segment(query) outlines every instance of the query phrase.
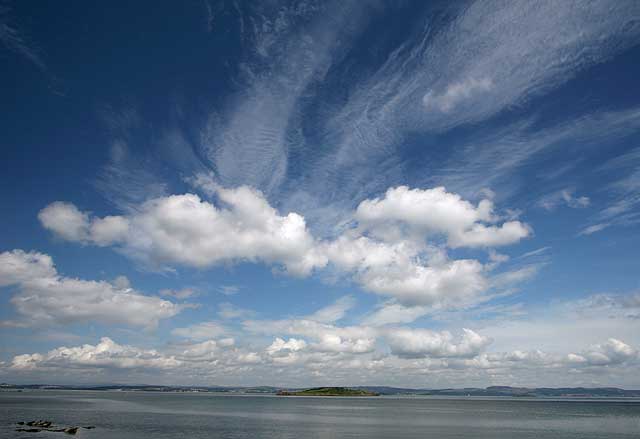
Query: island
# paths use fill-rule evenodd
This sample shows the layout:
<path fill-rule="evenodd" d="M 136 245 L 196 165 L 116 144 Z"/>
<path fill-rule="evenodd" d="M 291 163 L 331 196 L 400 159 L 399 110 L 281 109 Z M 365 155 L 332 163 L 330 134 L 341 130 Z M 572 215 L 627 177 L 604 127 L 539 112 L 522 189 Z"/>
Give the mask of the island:
<path fill-rule="evenodd" d="M 291 391 L 281 390 L 276 394 L 280 396 L 346 396 L 350 397 L 373 396 L 379 396 L 379 393 L 369 391 L 362 389 L 355 389 L 343 387 L 320 387 L 316 388 L 312 388 L 298 391 Z"/>

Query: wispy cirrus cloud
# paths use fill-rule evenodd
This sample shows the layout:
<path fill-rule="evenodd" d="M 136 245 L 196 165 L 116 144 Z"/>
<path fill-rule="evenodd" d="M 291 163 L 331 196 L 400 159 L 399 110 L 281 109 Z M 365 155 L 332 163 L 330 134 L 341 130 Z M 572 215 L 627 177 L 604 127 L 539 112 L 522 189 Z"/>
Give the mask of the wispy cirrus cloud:
<path fill-rule="evenodd" d="M 175 336 L 181 337 L 192 340 L 199 340 L 199 341 L 217 338 L 228 333 L 228 331 L 221 323 L 214 321 L 208 321 L 184 327 L 174 328 L 171 333 Z"/>
<path fill-rule="evenodd" d="M 4 3 L 0 5 L 0 41 L 6 49 L 10 50 L 24 57 L 41 70 L 46 70 L 46 65 L 41 55 L 32 42 L 30 42 L 13 19 L 11 15 L 11 8 Z"/>
<path fill-rule="evenodd" d="M 302 129 L 301 110 L 307 98 L 313 95 L 313 88 L 322 81 L 334 62 L 340 59 L 344 43 L 358 26 L 364 8 L 355 4 L 336 2 L 322 2 L 306 1 L 295 5 L 285 6 L 262 2 L 237 11 L 249 25 L 240 27 L 245 50 L 241 68 L 244 88 L 230 98 L 227 108 L 211 114 L 200 135 L 200 148 L 221 182 L 226 185 L 249 184 L 270 194 L 283 183 L 288 171 L 290 156 L 305 145 Z"/>
<path fill-rule="evenodd" d="M 640 128 L 640 108 L 632 107 L 625 109 L 610 111 L 597 111 L 541 129 L 536 127 L 533 119 L 515 122 L 494 130 L 476 134 L 477 137 L 463 142 L 444 162 L 429 179 L 440 182 L 455 191 L 469 197 L 481 188 L 501 186 L 501 198 L 507 198 L 519 193 L 521 181 L 517 175 L 524 167 L 540 161 L 563 148 L 587 154 L 605 146 L 611 146 L 616 141 L 637 133 Z M 558 158 L 557 164 L 564 165 L 563 159 L 569 161 L 575 166 L 575 156 L 571 154 L 570 159 Z"/>
<path fill-rule="evenodd" d="M 609 202 L 596 214 L 591 217 L 590 224 L 580 231 L 580 235 L 590 235 L 613 226 L 630 226 L 640 223 L 640 148 L 636 147 L 610 160 L 598 169 L 603 175 L 612 174 L 616 177 L 607 185 L 600 189 L 611 195 Z"/>
<path fill-rule="evenodd" d="M 237 22 L 240 44 L 238 90 L 232 90 L 223 105 L 206 115 L 198 114 L 195 132 L 182 132 L 177 125 L 160 137 L 174 156 L 192 157 L 180 170 L 193 175 L 212 169 L 215 181 L 226 186 L 248 185 L 260 188 L 274 205 L 304 214 L 314 231 L 331 235 L 358 201 L 406 182 L 408 163 L 396 153 L 408 137 L 417 133 L 436 135 L 463 125 L 475 124 L 518 106 L 525 106 L 535 98 L 560 86 L 580 72 L 633 46 L 640 31 L 632 18 L 639 8 L 635 2 L 622 1 L 610 6 L 603 3 L 559 2 L 478 2 L 441 9 L 418 9 L 405 41 L 380 48 L 380 63 L 360 74 L 356 82 L 338 80 L 355 75 L 345 57 L 372 19 L 385 12 L 385 8 L 359 4 L 345 5 L 307 1 L 294 6 L 276 7 L 271 4 L 235 5 L 226 12 Z M 495 187 L 544 150 L 570 142 L 595 143 L 604 136 L 593 125 L 612 132 L 633 124 L 634 110 L 622 112 L 597 113 L 566 120 L 553 127 L 540 129 L 532 118 L 512 122 L 508 127 L 477 131 L 472 139 L 460 139 L 440 166 L 427 165 L 428 172 L 412 177 L 420 184 L 443 185 L 468 197 L 476 196 L 480 187 Z M 135 185 L 157 196 L 167 189 L 144 158 L 113 153 L 120 158 L 104 169 L 101 187 L 122 199 L 138 193 L 125 188 L 126 175 L 144 180 Z M 501 197 L 511 195 L 519 189 L 517 181 L 501 187 Z M 423 26 L 434 16 L 440 17 L 442 26 Z M 341 90 L 338 94 L 328 93 L 328 88 Z M 126 136 L 116 136 L 126 146 Z"/>
<path fill-rule="evenodd" d="M 616 53 L 636 44 L 639 27 L 631 17 L 637 15 L 638 4 L 631 2 L 619 2 L 612 10 L 607 3 L 549 2 L 532 4 L 525 2 L 475 2 L 451 13 L 450 21 L 441 29 L 421 28 L 421 35 L 400 46 L 390 54 L 386 62 L 349 95 L 348 99 L 326 123 L 334 148 L 310 175 L 315 184 L 328 179 L 343 189 L 349 189 L 356 199 L 364 191 L 380 190 L 368 171 L 372 166 L 382 180 L 394 177 L 387 167 L 396 168 L 392 154 L 407 135 L 416 132 L 433 133 L 484 120 L 558 87 L 583 69 L 608 59 Z M 516 161 L 525 152 L 524 148 L 517 154 L 505 154 L 499 161 Z"/>
<path fill-rule="evenodd" d="M 236 294 L 240 291 L 240 287 L 236 285 L 222 285 L 217 288 L 217 291 L 226 296 L 231 296 Z"/>
<path fill-rule="evenodd" d="M 544 196 L 536 203 L 541 207 L 549 211 L 552 211 L 562 204 L 570 208 L 576 209 L 589 207 L 590 201 L 589 197 L 583 195 L 581 196 L 574 195 L 573 190 L 569 189 L 563 189 Z"/>
<path fill-rule="evenodd" d="M 475 2 L 454 12 L 450 22 L 437 32 L 426 26 L 420 39 L 416 37 L 392 53 L 388 60 L 370 79 L 367 86 L 354 95 L 336 121 L 343 121 L 354 116 L 364 116 L 361 111 L 367 109 L 367 118 L 358 119 L 372 124 L 386 122 L 410 122 L 404 126 L 416 129 L 442 129 L 487 118 L 502 110 L 562 84 L 584 68 L 608 59 L 616 53 L 634 45 L 640 28 L 633 18 L 638 12 L 638 5 L 633 1 L 619 2 L 612 8 L 604 2 L 583 3 L 575 1 L 538 3 L 497 1 L 493 2 Z M 423 106 L 432 100 L 439 101 L 440 111 L 424 111 Z M 379 106 L 371 108 L 371 102 L 380 102 Z"/>

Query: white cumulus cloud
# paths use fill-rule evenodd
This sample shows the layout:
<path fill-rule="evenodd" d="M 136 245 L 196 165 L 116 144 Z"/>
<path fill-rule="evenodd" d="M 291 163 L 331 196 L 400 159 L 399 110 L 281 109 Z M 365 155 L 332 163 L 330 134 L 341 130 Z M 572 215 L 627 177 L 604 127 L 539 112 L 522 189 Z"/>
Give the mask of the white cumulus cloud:
<path fill-rule="evenodd" d="M 290 275 L 305 276 L 329 266 L 349 276 L 366 290 L 395 298 L 405 305 L 470 306 L 491 286 L 487 278 L 488 268 L 476 259 L 449 260 L 445 247 L 493 247 L 516 243 L 531 234 L 530 227 L 519 221 L 500 222 L 491 200 L 483 199 L 476 205 L 441 187 L 430 189 L 412 189 L 405 186 L 390 188 L 383 198 L 363 200 L 354 213 L 355 225 L 334 238 L 321 240 L 312 236 L 303 217 L 295 212 L 282 215 L 272 207 L 261 192 L 245 186 L 228 190 L 212 183 L 218 203 L 203 200 L 193 193 L 156 198 L 145 202 L 125 216 L 93 217 L 69 204 L 56 202 L 43 209 L 39 216 L 44 226 L 64 239 L 99 245 L 112 244 L 125 254 L 148 265 L 166 268 L 179 265 L 202 268 L 243 261 L 257 262 L 284 268 Z M 351 306 L 349 298 L 313 318 L 319 321 L 339 320 Z M 440 236 L 445 238 L 444 247 L 438 244 Z"/>
<path fill-rule="evenodd" d="M 283 339 L 278 337 L 273 342 L 273 343 L 266 348 L 266 352 L 270 355 L 274 355 L 282 351 L 287 351 L 294 352 L 302 350 L 306 348 L 307 344 L 304 340 L 299 339 L 291 338 L 287 341 Z"/>
<path fill-rule="evenodd" d="M 119 216 L 109 216 L 102 218 L 91 218 L 89 214 L 81 211 L 73 204 L 58 201 L 48 205 L 38 213 L 38 217 L 43 226 L 64 240 L 86 243 L 90 243 L 101 246 L 111 245 L 124 239 L 128 232 L 129 225 L 126 218 Z"/>
<path fill-rule="evenodd" d="M 18 291 L 10 300 L 19 314 L 33 325 L 62 324 L 96 321 L 107 323 L 123 324 L 150 328 L 156 326 L 160 320 L 172 317 L 180 312 L 185 307 L 157 297 L 144 295 L 127 286 L 123 288 L 120 282 L 93 281 L 61 276 L 57 272 L 50 256 L 35 252 L 25 252 L 21 249 L 0 253 L 0 285 L 17 285 Z"/>
<path fill-rule="evenodd" d="M 530 235 L 530 229 L 519 221 L 509 221 L 499 225 L 489 225 L 499 220 L 495 217 L 493 202 L 488 199 L 481 200 L 477 206 L 461 198 L 458 194 L 447 192 L 443 186 L 430 189 L 411 189 L 405 186 L 399 186 L 386 191 L 385 197 L 362 201 L 356 210 L 356 217 L 363 226 L 372 228 L 374 232 L 394 224 L 402 223 L 425 235 L 444 235 L 451 247 L 491 247 L 512 244 Z"/>
<path fill-rule="evenodd" d="M 436 358 L 455 357 L 468 358 L 477 356 L 483 350 L 491 343 L 491 339 L 481 335 L 469 329 L 463 329 L 462 335 L 456 340 L 452 334 L 448 331 L 436 332 L 424 329 L 397 328 L 388 330 L 385 337 L 391 349 L 392 353 L 404 358 L 411 358 L 432 357 Z"/>
<path fill-rule="evenodd" d="M 638 352 L 632 347 L 620 340 L 614 338 L 610 338 L 604 343 L 593 345 L 586 350 L 578 354 L 572 353 L 567 356 L 567 360 L 571 363 L 582 364 L 593 366 L 602 366 L 620 364 L 632 359 L 638 359 Z"/>
<path fill-rule="evenodd" d="M 48 368 L 106 368 L 129 369 L 136 368 L 169 369 L 179 367 L 182 363 L 173 356 L 166 356 L 155 350 L 145 350 L 126 345 L 121 345 L 104 336 L 96 345 L 87 344 L 76 347 L 60 347 L 52 350 L 45 354 L 26 354 L 15 356 L 10 367 L 14 369 L 26 370 Z"/>
<path fill-rule="evenodd" d="M 269 204 L 261 193 L 246 186 L 230 190 L 219 188 L 217 194 L 222 203 L 229 207 L 219 208 L 193 194 L 175 195 L 153 199 L 144 203 L 129 217 L 114 216 L 103 218 L 93 218 L 67 203 L 53 203 L 40 212 L 39 217 L 45 227 L 64 239 L 81 242 L 92 242 L 98 245 L 105 245 L 111 237 L 110 244 L 122 244 L 124 252 L 149 264 L 179 264 L 203 268 L 231 261 L 261 261 L 269 263 L 282 264 L 291 275 L 306 275 L 317 265 L 323 265 L 323 259 L 313 251 L 314 242 L 306 227 L 304 218 L 294 212 L 282 217 Z M 114 233 L 95 231 L 103 227 Z"/>

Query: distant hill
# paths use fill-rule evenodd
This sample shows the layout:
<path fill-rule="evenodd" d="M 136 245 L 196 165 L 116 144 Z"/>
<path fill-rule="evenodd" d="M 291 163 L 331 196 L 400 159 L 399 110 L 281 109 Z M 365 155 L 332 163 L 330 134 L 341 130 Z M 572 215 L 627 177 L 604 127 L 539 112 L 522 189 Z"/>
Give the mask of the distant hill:
<path fill-rule="evenodd" d="M 386 387 L 369 386 L 357 387 L 384 395 L 421 395 L 444 396 L 481 396 L 498 397 L 502 396 L 507 397 L 629 397 L 640 398 L 640 390 L 628 390 L 610 387 L 602 388 L 587 388 L 581 387 L 569 388 L 535 388 L 500 386 L 492 386 L 484 388 L 459 388 L 437 389 L 413 389 Z"/>
<path fill-rule="evenodd" d="M 153 385 L 122 385 L 118 384 L 83 386 L 38 384 L 18 385 L 3 383 L 0 386 L 0 391 L 25 390 L 33 389 L 115 391 L 179 392 L 203 392 L 226 393 L 259 394 L 275 394 L 299 396 L 362 396 L 385 395 L 410 395 L 498 397 L 593 397 L 640 398 L 640 390 L 629 390 L 611 387 L 592 388 L 578 387 L 550 388 L 545 387 L 535 388 L 500 386 L 493 386 L 482 388 L 413 389 L 382 386 L 331 387 L 305 388 L 288 388 L 268 386 L 243 387 L 219 386 L 175 386 Z"/>
<path fill-rule="evenodd" d="M 341 387 L 321 387 L 317 388 L 313 388 L 297 391 L 292 391 L 280 390 L 277 394 L 281 396 L 378 396 L 378 393 L 362 389 L 357 389 Z"/>

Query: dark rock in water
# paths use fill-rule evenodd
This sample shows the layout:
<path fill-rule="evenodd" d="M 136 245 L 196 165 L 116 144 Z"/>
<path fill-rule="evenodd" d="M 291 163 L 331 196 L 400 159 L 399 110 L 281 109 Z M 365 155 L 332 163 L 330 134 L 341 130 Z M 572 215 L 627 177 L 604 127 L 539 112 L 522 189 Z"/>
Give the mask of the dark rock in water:
<path fill-rule="evenodd" d="M 21 421 L 16 424 L 21 425 L 25 425 L 31 427 L 39 427 L 37 428 L 28 428 L 30 429 L 20 428 L 16 429 L 16 431 L 23 432 L 29 432 L 33 433 L 42 431 L 55 432 L 63 432 L 71 435 L 75 435 L 78 431 L 80 427 L 76 426 L 70 427 L 62 427 L 56 428 L 52 421 L 38 420 L 26 422 Z M 81 428 L 89 429 L 93 429 L 96 427 L 92 425 L 90 426 L 86 426 Z"/>
<path fill-rule="evenodd" d="M 26 423 L 27 426 L 37 427 L 48 428 L 53 424 L 51 421 L 39 420 L 35 421 L 31 421 Z"/>

